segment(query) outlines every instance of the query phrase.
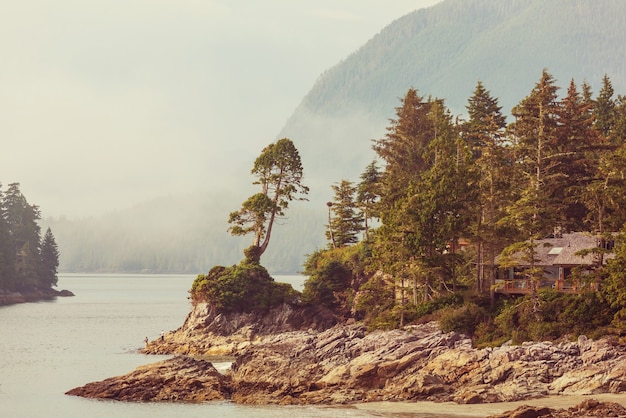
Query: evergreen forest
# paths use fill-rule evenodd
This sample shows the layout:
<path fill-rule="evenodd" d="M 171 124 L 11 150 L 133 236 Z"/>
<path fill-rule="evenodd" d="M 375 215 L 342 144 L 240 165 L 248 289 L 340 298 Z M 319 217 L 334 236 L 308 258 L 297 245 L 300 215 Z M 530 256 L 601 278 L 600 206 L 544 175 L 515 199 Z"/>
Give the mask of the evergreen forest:
<path fill-rule="evenodd" d="M 301 154 L 310 201 L 293 207 L 288 220 L 277 227 L 270 246 L 264 256 L 264 264 L 274 274 L 295 274 L 302 267 L 306 255 L 325 245 L 323 225 L 327 219 L 326 205 L 335 192 L 328 185 L 343 179 L 357 179 L 363 169 L 373 158 L 369 140 L 384 137 L 389 118 L 395 118 L 394 109 L 409 86 L 418 87 L 420 93 L 445 98 L 446 108 L 454 115 L 465 115 L 467 100 L 479 79 L 496 96 L 510 122 L 511 109 L 532 89 L 543 66 L 562 84 L 562 95 L 570 78 L 589 82 L 596 93 L 601 89 L 602 74 L 608 73 L 617 92 L 626 92 L 624 57 L 626 53 L 626 32 L 623 28 L 626 17 L 626 3 L 620 0 L 507 0 L 445 0 L 431 7 L 417 10 L 392 22 L 360 47 L 322 73 L 274 139 L 286 137 L 293 139 Z M 229 238 L 223 221 L 238 201 L 241 186 L 214 189 L 218 182 L 206 179 L 207 188 L 179 195 L 176 191 L 164 191 L 164 195 L 131 207 L 121 200 L 115 213 L 85 214 L 83 218 L 46 218 L 41 227 L 51 226 L 63 253 L 59 270 L 65 272 L 196 273 L 217 262 L 234 264 L 247 241 Z"/>
<path fill-rule="evenodd" d="M 512 121 L 507 121 L 497 100 L 480 81 L 467 102 L 467 119 L 453 116 L 442 99 L 422 95 L 411 87 L 401 101 L 384 137 L 372 142 L 377 158 L 366 167 L 357 183 L 343 178 L 331 186 L 335 197 L 328 203 L 327 246 L 309 255 L 303 270 L 308 277 L 301 297 L 280 292 L 280 301 L 325 306 L 341 317 L 361 320 L 371 329 L 389 329 L 423 321 L 438 320 L 443 329 L 460 331 L 472 336 L 477 345 L 496 345 L 508 341 L 554 339 L 586 333 L 594 337 L 607 333 L 621 334 L 626 328 L 626 245 L 620 244 L 626 236 L 626 96 L 615 94 L 610 78 L 606 74 L 596 95 L 588 84 L 571 81 L 564 92 L 546 68 L 530 92 L 512 110 Z M 577 294 L 562 294 L 550 289 L 537 289 L 523 297 L 498 294 L 495 284 L 497 264 L 509 254 L 521 252 L 533 260 L 537 240 L 550 236 L 555 230 L 590 233 L 601 241 L 617 238 L 614 257 L 599 257 L 590 274 L 578 276 L 582 284 Z M 240 266 L 229 269 L 230 278 L 220 277 L 221 267 L 213 269 L 209 276 L 199 276 L 191 292 L 193 300 L 219 300 L 223 309 L 243 309 L 243 305 L 270 307 L 268 292 L 246 292 L 246 281 L 233 279 L 236 270 L 259 261 L 248 257 Z M 539 279 L 544 272 L 529 267 L 524 273 L 529 279 Z M 239 294 L 238 305 L 224 304 L 224 298 Z"/>
<path fill-rule="evenodd" d="M 11 183 L 4 191 L 0 189 L 0 291 L 17 292 L 38 290 L 43 291 L 50 289 L 57 284 L 57 270 L 59 263 L 59 251 L 52 231 L 48 227 L 43 237 L 38 222 L 42 217 L 38 206 L 29 204 L 26 198 L 21 192 L 19 183 Z"/>

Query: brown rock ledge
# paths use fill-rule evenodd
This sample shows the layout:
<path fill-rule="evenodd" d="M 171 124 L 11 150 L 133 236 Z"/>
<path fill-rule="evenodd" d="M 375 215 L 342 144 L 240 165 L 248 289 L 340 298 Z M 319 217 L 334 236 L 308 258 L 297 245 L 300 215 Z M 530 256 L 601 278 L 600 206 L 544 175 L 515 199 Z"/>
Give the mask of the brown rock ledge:
<path fill-rule="evenodd" d="M 246 314 L 226 316 L 212 312 L 209 306 L 196 306 L 181 329 L 166 335 L 164 342 L 151 342 L 146 351 L 158 353 L 185 353 L 196 358 L 181 357 L 141 368 L 128 375 L 71 391 L 74 395 L 93 396 L 124 400 L 163 400 L 202 401 L 226 398 L 244 404 L 341 404 L 376 401 L 444 401 L 464 404 L 519 401 L 556 395 L 594 395 L 604 393 L 623 393 L 626 389 L 626 348 L 610 338 L 592 341 L 582 336 L 575 342 L 540 342 L 481 349 L 473 348 L 470 339 L 459 333 L 443 333 L 434 322 L 405 328 L 401 330 L 368 332 L 358 324 L 339 324 L 325 329 L 319 320 L 301 321 L 309 315 L 290 309 L 271 312 L 261 318 Z M 200 357 L 227 353 L 235 358 L 233 366 L 222 376 Z M 333 319 L 322 316 L 325 322 Z"/>
<path fill-rule="evenodd" d="M 89 398 L 110 399 L 124 401 L 162 401 L 197 402 L 226 399 L 229 395 L 224 383 L 227 379 L 218 372 L 210 362 L 179 356 L 167 360 L 139 367 L 134 371 L 122 376 L 110 378 L 100 382 L 95 382 L 70 390 L 65 394 Z"/>
<path fill-rule="evenodd" d="M 536 418 L 540 417 L 547 418 L 561 418 L 584 417 L 600 417 L 604 418 L 613 417 L 626 417 L 626 408 L 618 403 L 610 402 L 603 402 L 593 399 L 588 399 L 573 407 L 565 409 L 553 409 L 545 407 L 522 406 L 514 410 L 505 412 L 501 414 L 490 416 L 486 418 Z"/>

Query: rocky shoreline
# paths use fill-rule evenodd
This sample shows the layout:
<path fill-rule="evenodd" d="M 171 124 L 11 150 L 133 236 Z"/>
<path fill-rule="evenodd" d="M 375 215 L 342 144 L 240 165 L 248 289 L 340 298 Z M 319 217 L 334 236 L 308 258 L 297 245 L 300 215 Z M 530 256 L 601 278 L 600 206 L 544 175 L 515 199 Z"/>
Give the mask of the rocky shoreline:
<path fill-rule="evenodd" d="M 151 341 L 143 352 L 159 354 L 178 354 L 174 358 L 142 367 L 126 375 L 72 389 L 68 394 L 93 398 L 141 401 L 181 401 L 196 402 L 225 399 L 244 404 L 344 404 L 380 401 L 448 401 L 465 404 L 517 401 L 556 395 L 587 395 L 626 392 L 626 348 L 610 338 L 593 341 L 581 336 L 574 342 L 544 342 L 479 349 L 473 348 L 470 339 L 459 333 L 442 333 L 435 322 L 413 326 L 401 330 L 368 332 L 359 324 L 338 323 L 334 317 L 324 310 L 307 312 L 286 306 L 262 316 L 251 314 L 218 315 L 206 304 L 197 304 L 181 328 L 165 336 L 164 341 Z M 218 355 L 230 355 L 235 359 L 231 368 L 222 375 L 206 360 Z"/>
<path fill-rule="evenodd" d="M 35 287 L 19 291 L 7 291 L 0 288 L 0 306 L 31 302 L 37 302 L 47 300 L 52 300 L 57 297 L 70 297 L 74 295 L 70 290 L 56 290 L 51 288 L 45 289 L 41 289 Z"/>

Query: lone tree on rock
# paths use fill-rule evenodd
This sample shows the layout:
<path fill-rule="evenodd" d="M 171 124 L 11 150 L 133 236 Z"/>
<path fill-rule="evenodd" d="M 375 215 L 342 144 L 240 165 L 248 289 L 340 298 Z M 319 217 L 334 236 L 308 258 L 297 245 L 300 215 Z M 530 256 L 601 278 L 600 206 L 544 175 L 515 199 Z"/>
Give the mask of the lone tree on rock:
<path fill-rule="evenodd" d="M 230 226 L 229 230 L 232 235 L 246 235 L 250 233 L 254 234 L 254 244 L 246 250 L 245 254 L 248 259 L 259 262 L 268 245 L 273 225 L 277 217 L 284 216 L 285 211 L 292 200 L 307 200 L 303 197 L 297 197 L 298 194 L 306 195 L 309 189 L 302 184 L 303 170 L 299 153 L 290 139 L 284 138 L 265 147 L 257 158 L 251 172 L 257 179 L 253 184 L 261 185 L 261 191 L 247 199 L 239 210 L 230 214 L 229 219 Z"/>

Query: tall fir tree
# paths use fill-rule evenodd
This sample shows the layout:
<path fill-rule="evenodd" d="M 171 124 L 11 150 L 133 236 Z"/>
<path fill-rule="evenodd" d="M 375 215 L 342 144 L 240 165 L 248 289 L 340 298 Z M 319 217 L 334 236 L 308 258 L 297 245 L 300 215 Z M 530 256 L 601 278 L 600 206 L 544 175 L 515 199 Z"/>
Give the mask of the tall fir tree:
<path fill-rule="evenodd" d="M 419 188 L 423 174 L 432 164 L 431 152 L 428 145 L 435 136 L 435 128 L 429 115 L 433 105 L 433 100 L 420 97 L 416 90 L 411 88 L 407 92 L 396 110 L 396 118 L 391 120 L 385 138 L 375 142 L 373 148 L 385 164 L 381 177 L 380 198 L 378 206 L 381 224 L 376 231 L 373 247 L 374 262 L 378 268 L 393 275 L 400 284 L 401 290 L 406 280 L 412 281 L 414 289 L 414 300 L 417 299 L 417 280 L 423 284 L 428 280 L 424 275 L 426 269 L 421 265 L 427 256 L 421 249 L 419 238 L 421 232 L 419 215 L 411 213 L 416 200 L 413 195 Z"/>
<path fill-rule="evenodd" d="M 6 219 L 10 229 L 16 257 L 16 279 L 19 287 L 24 287 L 37 286 L 39 281 L 40 267 L 40 228 L 37 222 L 41 217 L 38 206 L 30 205 L 20 190 L 19 183 L 11 183 L 5 193 L 4 204 L 6 212 Z"/>
<path fill-rule="evenodd" d="M 520 182 L 520 198 L 509 207 L 509 220 L 513 222 L 525 237 L 537 239 L 550 233 L 558 222 L 562 201 L 554 201 L 555 188 L 560 184 L 556 180 L 562 175 L 555 159 L 557 152 L 556 144 L 557 140 L 558 112 L 557 87 L 552 76 L 545 69 L 541 77 L 529 95 L 513 108 L 514 121 L 509 127 L 510 138 L 514 144 L 514 156 Z"/>
<path fill-rule="evenodd" d="M 502 114 L 497 98 L 492 97 L 490 93 L 481 82 L 478 82 L 473 94 L 469 99 L 467 107 L 469 120 L 461 126 L 463 137 L 471 148 L 477 173 L 479 190 L 477 216 L 472 227 L 472 235 L 477 247 L 476 274 L 477 289 L 481 292 L 488 288 L 492 301 L 495 301 L 495 264 L 496 256 L 504 247 L 506 243 L 505 237 L 510 236 L 500 223 L 504 215 L 504 208 L 511 198 L 510 186 L 512 167 L 509 147 L 505 146 L 506 140 L 505 135 L 506 119 Z"/>
<path fill-rule="evenodd" d="M 427 300 L 433 296 L 433 290 L 443 286 L 446 277 L 454 279 L 456 262 L 450 251 L 458 237 L 466 233 L 472 211 L 472 176 L 468 169 L 471 160 L 468 147 L 460 140 L 457 129 L 448 110 L 441 99 L 421 100 L 414 90 L 409 90 L 402 106 L 397 109 L 398 119 L 393 122 L 385 139 L 378 142 L 375 149 L 386 164 L 383 174 L 383 186 L 381 190 L 381 225 L 377 231 L 374 252 L 378 262 L 384 270 L 393 274 L 403 283 L 411 283 L 413 288 L 413 302 L 417 303 L 418 299 Z"/>
<path fill-rule="evenodd" d="M 594 126 L 602 136 L 610 140 L 615 121 L 616 104 L 614 98 L 614 90 L 610 78 L 605 74 L 602 79 L 602 85 L 595 102 L 594 113 L 595 119 Z"/>
<path fill-rule="evenodd" d="M 15 246 L 12 239 L 8 222 L 7 221 L 7 213 L 5 203 L 4 193 L 1 189 L 1 183 L 0 185 L 0 289 L 14 291 L 16 284 L 16 271 L 15 273 L 16 257 Z"/>
<path fill-rule="evenodd" d="M 56 285 L 58 280 L 57 271 L 59 264 L 59 250 L 53 234 L 50 228 L 47 229 L 41 243 L 41 267 L 39 281 L 40 285 L 44 287 L 49 288 Z"/>
<path fill-rule="evenodd" d="M 565 231 L 582 231 L 589 228 L 584 222 L 587 210 L 584 204 L 580 202 L 579 194 L 596 176 L 599 154 L 604 147 L 602 138 L 594 127 L 593 104 L 579 94 L 573 79 L 568 88 L 566 96 L 562 99 L 559 105 L 554 154 L 552 158 L 553 164 L 558 172 L 554 177 L 554 193 L 551 198 L 562 202 L 559 224 Z"/>
<path fill-rule="evenodd" d="M 626 221 L 626 105 L 622 96 L 618 96 L 617 100 L 613 99 L 614 91 L 609 76 L 604 75 L 602 82 L 602 87 L 596 99 L 590 101 L 592 122 L 592 131 L 595 132 L 598 145 L 594 149 L 594 158 L 592 162 L 593 171 L 590 179 L 582 184 L 573 183 L 572 188 L 575 192 L 575 197 L 580 205 L 584 205 L 586 212 L 584 220 L 589 230 L 599 235 L 603 240 L 605 235 L 620 230 Z"/>
<path fill-rule="evenodd" d="M 331 186 L 334 192 L 334 197 L 332 203 L 329 207 L 333 214 L 330 218 L 326 233 L 327 239 L 332 241 L 332 247 L 343 247 L 358 242 L 358 235 L 364 229 L 362 216 L 359 212 L 355 198 L 357 189 L 352 182 L 344 179 L 340 183 Z"/>
<path fill-rule="evenodd" d="M 357 187 L 357 195 L 356 200 L 363 217 L 364 225 L 363 223 L 365 239 L 367 242 L 369 239 L 370 220 L 374 218 L 379 218 L 377 207 L 377 204 L 380 197 L 381 177 L 381 173 L 375 159 L 366 168 L 360 177 L 360 182 Z"/>
<path fill-rule="evenodd" d="M 513 108 L 512 112 L 515 120 L 509 127 L 511 138 L 514 142 L 514 149 L 519 191 L 519 196 L 507 209 L 506 221 L 521 233 L 522 240 L 511 245 L 505 249 L 505 255 L 522 251 L 528 267 L 526 273 L 531 282 L 535 313 L 539 311 L 537 293 L 538 284 L 544 271 L 536 265 L 536 240 L 546 236 L 558 227 L 563 202 L 553 198 L 558 194 L 559 179 L 561 172 L 556 159 L 557 149 L 558 104 L 557 95 L 558 88 L 552 75 L 544 69 L 541 77 L 529 95 Z"/>
<path fill-rule="evenodd" d="M 430 124 L 425 123 L 432 104 L 432 100 L 426 100 L 418 94 L 417 90 L 411 88 L 407 92 L 400 106 L 396 108 L 396 118 L 391 120 L 385 138 L 375 141 L 373 148 L 378 155 L 385 163 L 381 186 L 380 215 L 384 218 L 392 209 L 396 201 L 404 197 L 408 185 L 416 180 L 419 176 L 429 165 L 427 149 L 430 140 L 434 137 L 433 128 Z"/>

